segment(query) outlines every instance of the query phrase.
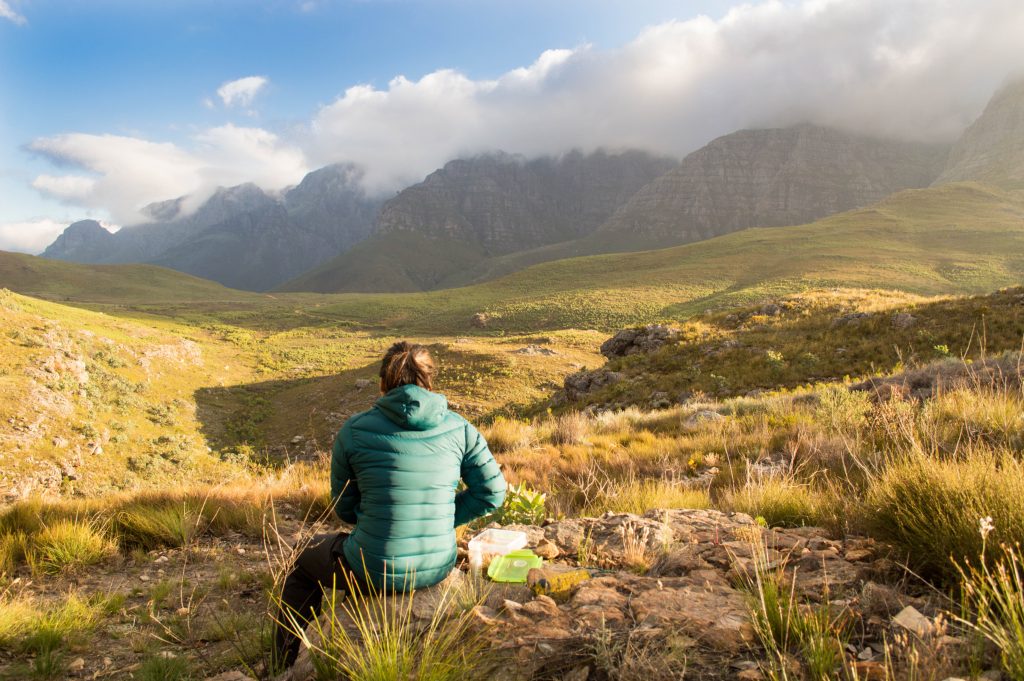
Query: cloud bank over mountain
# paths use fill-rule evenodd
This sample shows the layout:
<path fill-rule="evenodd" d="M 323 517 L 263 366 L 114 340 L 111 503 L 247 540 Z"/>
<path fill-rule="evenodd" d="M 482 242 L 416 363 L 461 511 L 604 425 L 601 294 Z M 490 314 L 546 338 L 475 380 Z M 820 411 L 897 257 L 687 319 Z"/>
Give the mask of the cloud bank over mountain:
<path fill-rule="evenodd" d="M 704 16 L 651 26 L 629 43 L 614 50 L 585 46 L 545 51 L 531 64 L 487 80 L 451 70 L 438 70 L 414 81 L 398 75 L 383 88 L 357 84 L 312 114 L 307 123 L 275 131 L 229 124 L 200 131 L 183 143 L 173 144 L 127 136 L 71 133 L 36 139 L 29 148 L 73 169 L 69 172 L 40 175 L 33 185 L 46 194 L 83 207 L 106 210 L 117 223 L 133 223 L 146 203 L 188 193 L 206 196 L 217 186 L 252 181 L 268 189 L 296 183 L 307 170 L 341 160 L 363 165 L 368 189 L 385 192 L 418 180 L 451 158 L 497 149 L 529 155 L 558 153 L 572 148 L 633 147 L 681 156 L 717 136 L 742 128 L 809 122 L 877 135 L 924 141 L 951 141 L 977 115 L 994 89 L 1024 66 L 1024 6 L 1017 0 L 806 0 L 800 3 L 771 1 L 738 6 L 716 20 Z M 264 86 L 242 78 L 235 94 L 221 99 L 245 106 Z"/>

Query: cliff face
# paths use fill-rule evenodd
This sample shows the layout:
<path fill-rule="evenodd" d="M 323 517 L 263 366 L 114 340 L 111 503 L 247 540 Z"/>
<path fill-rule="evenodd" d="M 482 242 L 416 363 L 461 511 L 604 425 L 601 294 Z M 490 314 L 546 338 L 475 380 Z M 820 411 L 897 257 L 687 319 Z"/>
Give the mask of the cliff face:
<path fill-rule="evenodd" d="M 450 162 L 418 184 L 408 188 L 383 206 L 376 232 L 380 236 L 412 231 L 427 237 L 452 239 L 475 245 L 486 256 L 503 254 L 581 237 L 593 231 L 642 186 L 672 168 L 676 162 L 632 150 L 618 155 L 601 152 L 585 155 L 576 151 L 557 158 L 544 158 L 528 161 L 510 155 L 498 154 Z"/>
<path fill-rule="evenodd" d="M 993 96 L 982 114 L 965 132 L 952 148 L 946 168 L 935 184 L 971 180 L 1003 185 L 1017 185 L 1024 181 L 1024 80 L 1019 80 L 1003 88 Z"/>
<path fill-rule="evenodd" d="M 49 245 L 41 255 L 48 258 L 73 261 L 82 255 L 94 258 L 101 258 L 114 240 L 114 235 L 103 227 L 95 220 L 82 220 L 69 225 L 64 231 L 53 243 Z"/>
<path fill-rule="evenodd" d="M 866 138 L 826 128 L 804 125 L 785 129 L 745 130 L 722 137 L 686 157 L 679 166 L 641 189 L 600 228 L 597 240 L 624 247 L 676 244 L 702 240 L 753 226 L 778 226 L 810 222 L 827 215 L 870 204 L 898 190 L 928 186 L 938 174 L 947 151 L 940 147 Z"/>

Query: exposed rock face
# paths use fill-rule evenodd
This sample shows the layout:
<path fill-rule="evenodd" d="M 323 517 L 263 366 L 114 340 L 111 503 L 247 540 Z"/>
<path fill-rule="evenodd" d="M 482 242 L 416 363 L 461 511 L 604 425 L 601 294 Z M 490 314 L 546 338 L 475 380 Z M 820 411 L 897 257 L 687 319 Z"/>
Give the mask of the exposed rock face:
<path fill-rule="evenodd" d="M 643 188 L 601 227 L 599 237 L 618 246 L 668 245 L 702 240 L 753 226 L 779 226 L 807 223 L 835 213 L 871 204 L 898 190 L 928 186 L 940 172 L 946 151 L 940 147 L 866 138 L 826 128 L 804 125 L 784 129 L 744 130 L 717 139 L 689 156 L 677 167 Z"/>
<path fill-rule="evenodd" d="M 279 197 L 267 193 L 252 183 L 218 190 L 192 213 L 183 213 L 186 200 L 181 198 L 149 205 L 145 211 L 155 221 L 127 227 L 105 239 L 91 231 L 93 246 L 72 235 L 70 243 L 63 235 L 42 255 L 80 262 L 97 263 L 144 262 L 158 264 L 237 288 L 265 290 L 316 266 L 368 236 L 381 202 L 366 196 L 359 184 L 359 172 L 350 165 L 333 165 L 310 173 L 302 182 Z"/>
<path fill-rule="evenodd" d="M 662 324 L 651 324 L 644 327 L 625 329 L 619 331 L 611 338 L 601 344 L 600 353 L 609 359 L 640 353 L 649 353 L 676 339 L 678 335 L 678 330 Z"/>
<path fill-rule="evenodd" d="M 934 184 L 971 180 L 1003 184 L 1024 181 L 1024 80 L 1019 80 L 1005 87 L 995 94 L 980 117 L 970 126 L 952 148 L 946 168 Z"/>
<path fill-rule="evenodd" d="M 83 220 L 74 223 L 67 227 L 64 231 L 41 255 L 49 258 L 75 261 L 77 256 L 85 256 L 91 258 L 102 258 L 109 248 L 115 236 L 94 220 Z"/>
<path fill-rule="evenodd" d="M 563 382 L 563 389 L 553 399 L 554 404 L 563 404 L 567 402 L 573 402 L 580 399 L 589 393 L 620 381 L 625 377 L 622 373 L 600 368 L 592 371 L 580 371 L 566 376 Z"/>
<path fill-rule="evenodd" d="M 485 256 L 498 255 L 578 238 L 592 232 L 644 185 L 674 167 L 676 162 L 637 151 L 614 154 L 598 152 L 589 155 L 573 152 L 557 158 L 541 158 L 528 161 L 516 156 L 497 154 L 450 162 L 418 184 L 406 189 L 383 206 L 377 230 L 381 234 L 409 231 L 476 244 Z"/>

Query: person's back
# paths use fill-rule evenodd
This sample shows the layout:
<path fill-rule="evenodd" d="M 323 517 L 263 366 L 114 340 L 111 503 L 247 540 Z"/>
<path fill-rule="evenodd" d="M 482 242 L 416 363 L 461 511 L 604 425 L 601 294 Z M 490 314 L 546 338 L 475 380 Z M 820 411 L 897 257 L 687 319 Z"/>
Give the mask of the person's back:
<path fill-rule="evenodd" d="M 403 590 L 432 585 L 444 579 L 454 566 L 456 557 L 455 527 L 499 507 L 505 492 L 505 481 L 483 438 L 464 418 L 448 410 L 446 398 L 414 384 L 406 384 L 389 390 L 370 410 L 349 419 L 335 441 L 332 459 L 332 496 L 337 499 L 336 512 L 342 520 L 356 525 L 343 550 L 350 566 L 365 567 L 365 575 L 376 587 Z M 456 495 L 459 480 L 464 480 L 468 488 Z"/>
<path fill-rule="evenodd" d="M 345 589 L 348 584 L 400 591 L 426 587 L 444 580 L 456 562 L 455 527 L 499 508 L 503 501 L 507 485 L 481 434 L 462 417 L 448 410 L 445 396 L 432 392 L 434 364 L 425 347 L 402 342 L 392 346 L 383 359 L 380 373 L 382 394 L 372 409 L 349 418 L 337 435 L 331 454 L 331 490 L 334 509 L 340 519 L 355 526 L 353 532 L 320 536 L 300 553 L 283 587 L 275 641 L 275 662 L 278 667 L 293 664 L 300 643 L 296 634 L 319 612 L 323 588 Z M 456 493 L 460 480 L 467 488 Z"/>

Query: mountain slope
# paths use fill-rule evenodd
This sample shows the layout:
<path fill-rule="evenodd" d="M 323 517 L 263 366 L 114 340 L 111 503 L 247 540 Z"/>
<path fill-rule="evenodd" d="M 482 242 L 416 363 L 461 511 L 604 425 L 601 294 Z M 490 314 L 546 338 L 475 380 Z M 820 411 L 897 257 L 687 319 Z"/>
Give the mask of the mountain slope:
<path fill-rule="evenodd" d="M 1024 182 L 1024 80 L 1020 80 L 1006 86 L 994 95 L 982 114 L 965 132 L 951 150 L 946 168 L 937 180 L 936 184 L 958 181 L 973 180 L 1009 186 L 1021 186 Z"/>
<path fill-rule="evenodd" d="M 278 198 L 250 183 L 218 190 L 192 213 L 184 212 L 185 198 L 153 204 L 146 209 L 157 221 L 126 227 L 113 235 L 69 227 L 43 255 L 79 262 L 104 263 L 144 262 L 157 264 L 239 288 L 263 291 L 310 269 L 365 238 L 373 225 L 381 202 L 366 196 L 360 185 L 360 173 L 351 165 L 337 164 L 309 173 L 301 183 Z"/>
<path fill-rule="evenodd" d="M 406 291 L 436 288 L 487 258 L 573 239 L 589 234 L 641 187 L 676 165 L 673 161 L 633 150 L 616 154 L 600 151 L 591 154 L 571 153 L 555 158 L 545 157 L 528 161 L 508 154 L 494 154 L 450 162 L 418 184 L 406 189 L 383 205 L 373 237 L 315 270 L 283 285 L 279 290 L 306 291 Z"/>
<path fill-rule="evenodd" d="M 898 190 L 928 186 L 940 171 L 947 150 L 940 147 L 872 139 L 822 127 L 804 125 L 781 129 L 745 130 L 721 137 L 685 158 L 680 166 L 646 186 L 610 217 L 593 238 L 600 251 L 623 247 L 635 248 L 694 242 L 746 228 L 800 224 L 876 202 Z"/>
<path fill-rule="evenodd" d="M 168 303 L 192 301 L 227 301 L 256 300 L 260 296 L 226 288 L 216 283 L 164 268 L 150 265 L 95 265 L 66 262 L 23 254 L 0 251 L 0 287 L 40 298 L 108 303 Z"/>

